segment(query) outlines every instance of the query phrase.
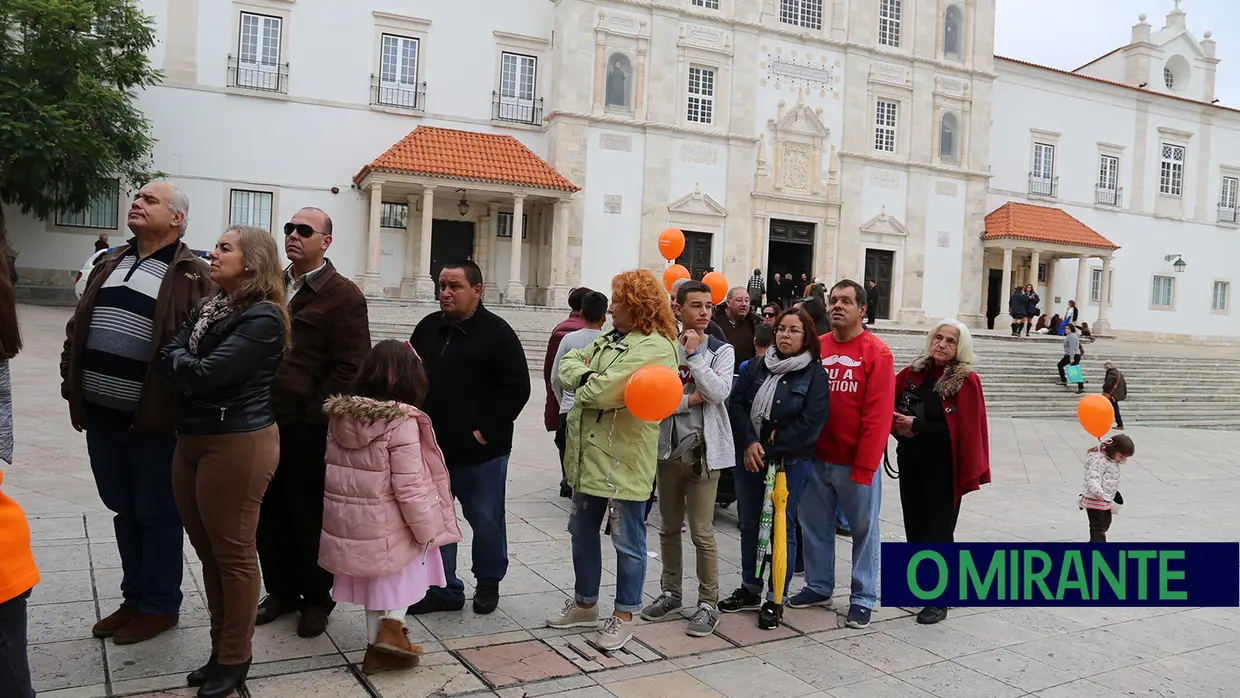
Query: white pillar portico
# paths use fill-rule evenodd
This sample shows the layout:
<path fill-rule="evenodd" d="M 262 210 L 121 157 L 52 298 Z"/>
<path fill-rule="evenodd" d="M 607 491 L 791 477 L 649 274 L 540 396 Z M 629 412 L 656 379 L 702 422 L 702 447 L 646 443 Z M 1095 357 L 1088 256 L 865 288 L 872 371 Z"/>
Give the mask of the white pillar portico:
<path fill-rule="evenodd" d="M 1008 300 L 1012 292 L 1012 266 L 1013 250 L 1009 248 L 1003 248 L 1002 277 L 1002 284 L 1000 296 L 1001 310 L 995 321 L 996 327 L 1012 325 L 1013 320 L 1009 311 Z"/>
<path fill-rule="evenodd" d="M 498 224 L 499 204 L 493 202 L 488 205 L 489 212 L 488 223 L 482 234 L 488 235 L 488 248 L 489 254 L 486 261 L 487 267 L 484 274 L 484 286 L 483 303 L 494 304 L 501 302 L 500 290 L 496 281 L 498 265 L 497 261 L 499 245 L 498 234 Z"/>
<path fill-rule="evenodd" d="M 419 235 L 419 223 L 412 214 L 417 208 L 417 196 L 409 193 L 406 197 L 407 210 L 404 240 L 404 255 L 402 277 L 399 295 L 401 299 L 412 299 L 416 297 L 416 282 L 419 257 L 418 253 Z"/>
<path fill-rule="evenodd" d="M 570 204 L 569 200 L 557 200 L 554 205 L 554 211 L 551 252 L 552 262 L 552 281 L 551 294 L 547 304 L 553 307 L 567 307 L 569 290 L 567 281 L 568 251 L 568 209 Z"/>
<path fill-rule="evenodd" d="M 1078 255 L 1078 264 L 1076 286 L 1076 296 L 1074 300 L 1078 309 L 1084 306 L 1086 302 L 1088 289 L 1087 286 L 1088 256 L 1084 255 Z"/>
<path fill-rule="evenodd" d="M 419 300 L 435 300 L 435 281 L 430 275 L 433 232 L 434 191 L 433 187 L 424 187 L 422 194 L 422 210 L 420 230 L 418 272 L 415 281 L 415 298 Z"/>
<path fill-rule="evenodd" d="M 513 213 L 511 229 L 511 243 L 509 276 L 505 289 L 504 300 L 505 304 L 516 305 L 525 305 L 525 286 L 521 279 L 523 238 L 524 234 L 524 195 L 513 195 Z"/>
<path fill-rule="evenodd" d="M 380 269 L 381 245 L 381 216 L 383 189 L 381 182 L 376 181 L 371 183 L 370 190 L 369 213 L 367 236 L 367 249 L 365 269 L 363 280 L 363 292 L 367 297 L 378 298 L 383 297 L 383 285 Z"/>
<path fill-rule="evenodd" d="M 1110 332 L 1111 327 L 1108 317 L 1108 313 L 1110 298 L 1111 274 L 1111 256 L 1105 256 L 1103 260 L 1098 316 L 1093 329 L 1094 333 Z"/>
<path fill-rule="evenodd" d="M 1038 270 L 1041 262 L 1039 250 L 1034 249 L 1031 253 L 1030 264 L 1030 268 L 1026 284 L 1033 285 L 1036 291 L 1038 283 Z"/>

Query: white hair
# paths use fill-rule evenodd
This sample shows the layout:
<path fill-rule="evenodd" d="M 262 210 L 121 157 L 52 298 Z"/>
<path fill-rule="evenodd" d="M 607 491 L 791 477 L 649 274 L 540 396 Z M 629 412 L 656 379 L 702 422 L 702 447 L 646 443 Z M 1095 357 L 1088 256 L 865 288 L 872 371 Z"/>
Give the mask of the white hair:
<path fill-rule="evenodd" d="M 975 356 L 973 345 L 973 339 L 969 330 L 964 324 L 954 319 L 949 318 L 938 321 L 931 329 L 926 337 L 925 354 L 929 355 L 936 332 L 941 328 L 947 326 L 955 328 L 958 332 L 956 360 L 962 363 L 973 363 Z"/>
<path fill-rule="evenodd" d="M 183 236 L 187 230 L 188 215 L 190 207 L 190 201 L 188 195 L 181 189 L 169 182 L 165 181 L 154 182 L 162 184 L 168 187 L 170 192 L 167 206 L 172 213 L 181 215 L 182 219 L 179 228 L 179 233 Z"/>

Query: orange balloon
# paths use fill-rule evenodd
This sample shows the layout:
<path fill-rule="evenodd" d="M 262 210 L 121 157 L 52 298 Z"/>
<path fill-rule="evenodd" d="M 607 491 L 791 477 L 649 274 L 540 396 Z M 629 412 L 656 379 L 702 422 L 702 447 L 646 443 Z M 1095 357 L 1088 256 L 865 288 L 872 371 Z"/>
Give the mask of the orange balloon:
<path fill-rule="evenodd" d="M 624 393 L 625 404 L 629 411 L 640 420 L 651 422 L 661 421 L 672 415 L 679 406 L 683 392 L 683 384 L 675 371 L 665 366 L 646 366 L 636 371 L 627 382 Z"/>
<path fill-rule="evenodd" d="M 1077 409 L 1078 419 L 1083 428 L 1090 434 L 1099 439 L 1103 438 L 1111 429 L 1114 416 L 1113 407 L 1107 398 L 1099 394 L 1090 394 L 1081 399 Z"/>
<path fill-rule="evenodd" d="M 683 234 L 679 229 L 673 228 L 668 228 L 661 233 L 658 239 L 658 243 L 659 251 L 666 260 L 671 261 L 677 259 L 683 252 L 685 245 L 685 238 Z"/>
<path fill-rule="evenodd" d="M 726 277 L 721 272 L 713 271 L 708 273 L 703 277 L 702 281 L 711 288 L 712 302 L 717 305 L 721 303 L 725 300 L 728 290 L 728 282 Z"/>
<path fill-rule="evenodd" d="M 673 264 L 666 268 L 663 274 L 663 281 L 670 294 L 673 286 L 677 280 L 690 278 L 690 272 L 684 266 L 677 264 Z"/>

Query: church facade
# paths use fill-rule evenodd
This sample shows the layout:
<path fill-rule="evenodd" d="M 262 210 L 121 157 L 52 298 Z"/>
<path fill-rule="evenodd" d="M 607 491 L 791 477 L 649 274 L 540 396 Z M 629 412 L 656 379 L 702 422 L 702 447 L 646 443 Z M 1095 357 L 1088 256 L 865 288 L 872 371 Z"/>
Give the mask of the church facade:
<path fill-rule="evenodd" d="M 667 226 L 684 230 L 688 244 L 680 261 L 696 276 L 714 268 L 741 286 L 754 271 L 879 281 L 879 317 L 910 326 L 954 316 L 974 326 L 1003 325 L 1012 287 L 1034 283 L 1048 315 L 1076 299 L 1084 318 L 1102 330 L 1196 341 L 1240 341 L 1228 264 L 1240 251 L 1236 211 L 1240 113 L 1211 103 L 1217 62 L 1211 37 L 1191 35 L 1178 3 L 1157 31 L 1141 17 L 1128 44 L 1072 72 L 994 56 L 994 0 L 531 0 L 459 2 L 296 3 L 289 0 L 148 0 L 161 40 L 152 57 L 166 81 L 139 97 L 159 139 L 154 164 L 192 197 L 190 245 L 206 248 L 227 225 L 246 222 L 275 231 L 301 206 L 319 206 L 336 219 L 332 259 L 373 297 L 431 300 L 438 266 L 466 255 L 483 266 L 490 303 L 558 307 L 574 285 L 606 289 L 613 274 L 632 267 L 663 268 L 656 237 Z M 25 284 L 65 287 L 101 231 L 122 239 L 127 195 L 45 222 L 7 213 Z"/>

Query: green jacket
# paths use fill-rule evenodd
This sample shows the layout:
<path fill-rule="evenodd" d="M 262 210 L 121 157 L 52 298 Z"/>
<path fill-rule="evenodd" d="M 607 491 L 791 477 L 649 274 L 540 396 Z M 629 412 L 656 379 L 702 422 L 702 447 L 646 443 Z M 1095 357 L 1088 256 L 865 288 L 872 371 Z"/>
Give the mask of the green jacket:
<path fill-rule="evenodd" d="M 623 336 L 610 332 L 599 337 L 590 346 L 567 353 L 560 361 L 558 376 L 565 388 L 575 388 L 575 405 L 566 418 L 565 469 L 568 483 L 574 491 L 610 499 L 645 501 L 650 497 L 655 475 L 660 423 L 637 420 L 625 407 L 624 392 L 629 378 L 639 369 L 646 366 L 666 366 L 674 371 L 678 370 L 678 352 L 675 342 L 662 336 L 633 333 Z"/>

